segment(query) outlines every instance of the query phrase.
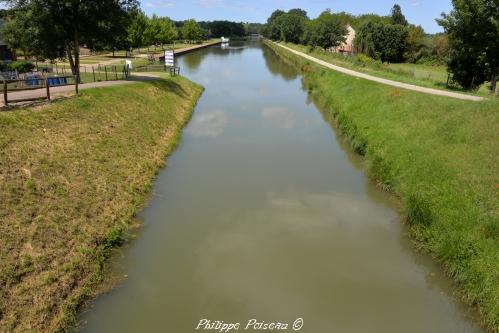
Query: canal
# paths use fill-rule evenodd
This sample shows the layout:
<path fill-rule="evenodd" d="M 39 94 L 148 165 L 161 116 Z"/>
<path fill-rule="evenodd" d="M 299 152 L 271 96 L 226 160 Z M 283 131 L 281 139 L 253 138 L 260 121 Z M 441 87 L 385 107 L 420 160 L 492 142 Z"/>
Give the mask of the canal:
<path fill-rule="evenodd" d="M 361 158 L 352 153 L 332 124 L 332 120 L 320 111 L 309 98 L 297 71 L 282 60 L 269 48 L 257 42 L 233 44 L 230 48 L 213 47 L 183 56 L 178 60 L 182 73 L 188 78 L 205 86 L 205 91 L 175 153 L 168 160 L 167 167 L 159 173 L 150 202 L 137 217 L 144 223 L 135 240 L 123 248 L 113 264 L 114 275 L 127 275 L 126 280 L 111 292 L 98 298 L 81 317 L 81 331 L 109 333 L 116 332 L 194 332 L 201 319 L 241 324 L 239 331 L 244 331 L 248 321 L 289 324 L 287 332 L 293 332 L 292 324 L 299 318 L 303 319 L 302 333 L 361 333 L 482 332 L 471 320 L 471 312 L 453 298 L 452 288 L 436 264 L 426 257 L 415 252 L 406 233 L 396 200 L 379 190 L 364 174 Z"/>

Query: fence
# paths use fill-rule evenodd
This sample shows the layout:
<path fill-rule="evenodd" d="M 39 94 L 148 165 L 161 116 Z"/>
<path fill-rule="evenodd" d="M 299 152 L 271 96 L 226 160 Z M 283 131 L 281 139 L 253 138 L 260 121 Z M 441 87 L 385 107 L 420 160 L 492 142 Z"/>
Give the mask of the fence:
<path fill-rule="evenodd" d="M 64 76 L 50 77 L 32 77 L 25 79 L 9 79 L 3 80 L 3 94 L 4 104 L 6 107 L 10 103 L 43 100 L 50 100 L 51 98 L 50 91 L 51 87 L 57 87 L 74 85 L 76 94 L 78 93 L 79 80 L 74 76 Z M 31 94 L 27 94 L 18 98 L 9 100 L 9 92 L 33 91 L 36 90 L 43 90 L 43 96 L 32 96 Z"/>
<path fill-rule="evenodd" d="M 80 83 L 98 82 L 105 81 L 125 80 L 129 77 L 130 71 L 127 65 L 101 65 L 93 66 L 87 65 L 85 66 L 80 66 Z M 70 66 L 54 64 L 46 64 L 42 65 L 37 65 L 36 70 L 49 76 L 52 75 L 73 75 Z"/>
<path fill-rule="evenodd" d="M 152 63 L 145 65 L 141 66 L 137 66 L 134 70 L 136 72 L 163 72 L 161 71 L 167 72 L 169 71 L 171 76 L 181 75 L 180 74 L 180 67 L 175 66 L 171 67 L 172 66 L 167 66 L 163 63 Z"/>

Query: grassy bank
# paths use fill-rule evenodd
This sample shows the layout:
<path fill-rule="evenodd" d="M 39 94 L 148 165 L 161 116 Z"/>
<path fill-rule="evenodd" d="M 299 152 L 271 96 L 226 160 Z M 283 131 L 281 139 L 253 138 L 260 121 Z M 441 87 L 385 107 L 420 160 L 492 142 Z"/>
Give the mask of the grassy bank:
<path fill-rule="evenodd" d="M 453 91 L 457 91 L 474 95 L 485 96 L 490 96 L 487 84 L 483 84 L 477 92 L 468 92 L 456 87 L 446 87 L 448 75 L 445 66 L 432 66 L 428 65 L 404 63 L 396 64 L 376 62 L 364 57 L 349 56 L 345 56 L 319 49 L 311 50 L 306 46 L 289 43 L 283 43 L 288 47 L 315 57 L 333 64 L 361 72 L 367 74 L 383 78 L 430 88 Z"/>
<path fill-rule="evenodd" d="M 495 98 L 482 102 L 471 102 L 407 91 L 348 76 L 313 64 L 277 46 L 269 44 L 278 54 L 301 69 L 304 75 L 304 83 L 316 102 L 327 112 L 333 115 L 342 131 L 356 151 L 365 156 L 368 172 L 384 187 L 392 191 L 401 198 L 412 234 L 421 248 L 429 251 L 443 263 L 447 271 L 458 284 L 469 302 L 478 306 L 485 326 L 492 332 L 499 332 L 499 151 L 497 147 L 499 128 L 499 100 Z"/>
<path fill-rule="evenodd" d="M 35 332 L 62 331 L 74 324 L 78 308 L 93 292 L 102 278 L 103 266 L 111 248 L 120 243 L 122 234 L 146 199 L 157 171 L 164 165 L 165 158 L 177 144 L 182 127 L 188 120 L 203 89 L 183 78 L 177 78 L 83 91 L 80 96 L 37 108 L 0 112 L 0 332 Z"/>

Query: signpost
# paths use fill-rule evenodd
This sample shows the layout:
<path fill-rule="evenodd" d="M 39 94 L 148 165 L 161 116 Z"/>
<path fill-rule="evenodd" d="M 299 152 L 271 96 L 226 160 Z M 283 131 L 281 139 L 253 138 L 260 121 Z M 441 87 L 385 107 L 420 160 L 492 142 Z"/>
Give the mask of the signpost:
<path fill-rule="evenodd" d="M 175 65 L 175 60 L 174 51 L 172 50 L 166 50 L 165 53 L 165 66 L 170 67 L 174 67 Z"/>

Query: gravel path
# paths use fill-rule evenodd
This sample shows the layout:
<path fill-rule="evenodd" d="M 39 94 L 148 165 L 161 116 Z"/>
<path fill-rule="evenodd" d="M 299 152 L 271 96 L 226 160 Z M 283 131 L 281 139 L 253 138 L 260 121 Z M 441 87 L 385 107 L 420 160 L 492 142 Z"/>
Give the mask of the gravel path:
<path fill-rule="evenodd" d="M 355 77 L 361 78 L 391 86 L 428 94 L 443 96 L 464 100 L 475 101 L 481 101 L 486 98 L 453 92 L 435 89 L 423 87 L 382 78 L 347 69 L 316 58 L 299 51 L 290 48 L 280 44 L 276 43 L 275 44 L 293 53 L 318 64 L 342 73 Z"/>

